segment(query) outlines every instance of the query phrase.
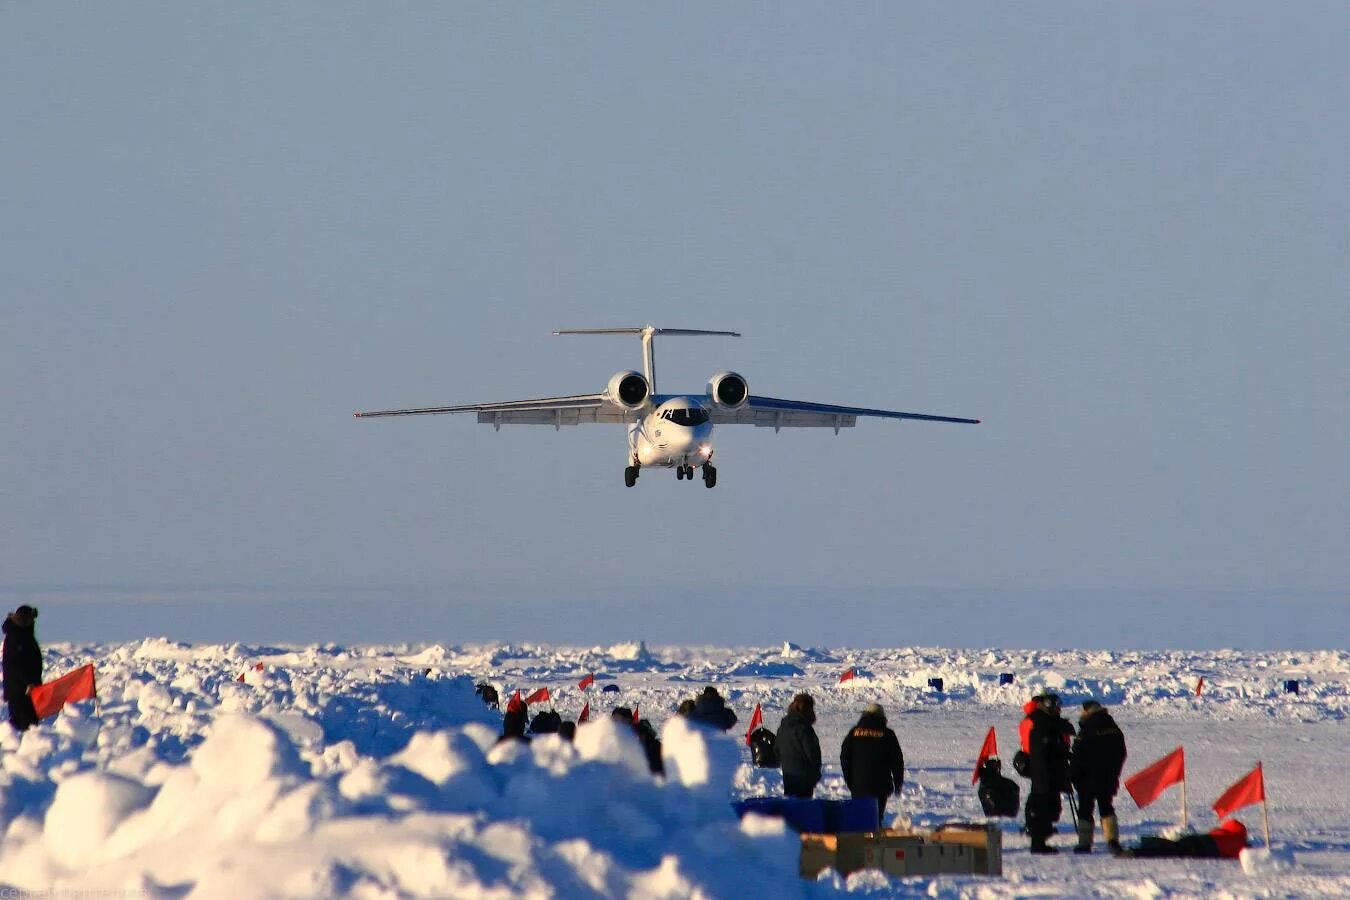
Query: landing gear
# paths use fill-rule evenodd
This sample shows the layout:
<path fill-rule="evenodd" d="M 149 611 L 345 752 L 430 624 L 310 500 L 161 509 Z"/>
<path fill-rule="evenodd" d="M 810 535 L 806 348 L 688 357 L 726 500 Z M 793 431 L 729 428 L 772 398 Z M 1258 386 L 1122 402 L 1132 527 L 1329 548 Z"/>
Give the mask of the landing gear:
<path fill-rule="evenodd" d="M 682 465 L 676 467 L 677 480 L 683 480 L 685 477 L 685 467 Z"/>
<path fill-rule="evenodd" d="M 717 479 L 717 470 L 711 464 L 705 463 L 703 466 L 703 478 L 705 486 L 710 489 L 715 487 Z"/>
<path fill-rule="evenodd" d="M 693 465 L 678 465 L 676 468 L 677 480 L 688 480 L 692 482 L 695 477 Z"/>
<path fill-rule="evenodd" d="M 639 467 L 635 466 L 629 466 L 625 468 L 624 476 L 625 480 L 625 486 L 630 488 L 634 486 L 638 478 L 639 472 Z"/>

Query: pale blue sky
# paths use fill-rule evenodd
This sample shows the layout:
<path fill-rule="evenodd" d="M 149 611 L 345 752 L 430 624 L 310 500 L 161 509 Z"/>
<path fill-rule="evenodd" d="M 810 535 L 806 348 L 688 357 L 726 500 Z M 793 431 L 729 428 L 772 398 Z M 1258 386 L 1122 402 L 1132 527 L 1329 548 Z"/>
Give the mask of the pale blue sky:
<path fill-rule="evenodd" d="M 1004 593 L 1083 591 L 1109 645 L 1120 596 L 1318 596 L 1346 622 L 1350 523 L 1350 303 L 1350 117 L 1350 8 L 1342 3 L 600 4 L 22 4 L 0 12 L 0 584 L 11 599 L 46 592 L 257 590 L 275 599 L 340 589 L 362 616 L 406 590 L 446 597 L 441 638 L 456 636 L 458 603 L 488 602 L 474 637 L 529 638 L 528 605 L 590 594 L 704 598 L 689 608 L 644 607 L 632 629 L 657 642 L 675 617 L 706 617 L 748 642 L 759 632 L 739 593 L 790 588 L 784 619 L 828 615 L 832 598 L 869 588 L 902 600 L 912 588 Z M 869 422 L 839 434 L 719 428 L 716 490 L 653 472 L 626 491 L 621 427 L 489 429 L 464 416 L 354 422 L 351 411 L 599 391 L 613 371 L 639 365 L 636 339 L 550 337 L 552 328 L 650 324 L 740 330 L 744 339 L 668 339 L 657 346 L 660 388 L 700 390 L 710 373 L 734 367 L 759 394 L 984 418 L 983 426 Z M 859 624 L 859 643 L 905 641 L 904 629 Z M 1022 602 L 998 605 L 991 627 L 1024 613 Z"/>

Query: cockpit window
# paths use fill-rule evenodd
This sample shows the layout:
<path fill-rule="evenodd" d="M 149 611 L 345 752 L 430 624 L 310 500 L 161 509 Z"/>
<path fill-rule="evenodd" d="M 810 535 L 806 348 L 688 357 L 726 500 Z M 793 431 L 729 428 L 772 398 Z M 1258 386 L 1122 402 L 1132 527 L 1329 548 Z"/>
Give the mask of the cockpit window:
<path fill-rule="evenodd" d="M 661 416 L 677 425 L 690 427 L 706 423 L 710 419 L 707 411 L 701 408 L 677 408 L 675 409 L 668 409 L 662 412 Z"/>

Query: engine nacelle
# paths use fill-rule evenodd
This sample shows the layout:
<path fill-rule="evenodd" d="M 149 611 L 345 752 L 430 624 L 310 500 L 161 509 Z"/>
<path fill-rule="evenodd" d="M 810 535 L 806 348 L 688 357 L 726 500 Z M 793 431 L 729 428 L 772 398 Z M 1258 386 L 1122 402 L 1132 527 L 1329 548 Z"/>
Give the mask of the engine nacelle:
<path fill-rule="evenodd" d="M 605 393 L 610 401 L 629 410 L 638 410 L 646 404 L 650 395 L 650 386 L 644 375 L 632 370 L 618 372 L 609 380 Z"/>
<path fill-rule="evenodd" d="M 708 383 L 708 395 L 719 409 L 734 410 L 744 405 L 749 396 L 748 385 L 744 377 L 734 372 L 722 372 L 713 376 Z"/>

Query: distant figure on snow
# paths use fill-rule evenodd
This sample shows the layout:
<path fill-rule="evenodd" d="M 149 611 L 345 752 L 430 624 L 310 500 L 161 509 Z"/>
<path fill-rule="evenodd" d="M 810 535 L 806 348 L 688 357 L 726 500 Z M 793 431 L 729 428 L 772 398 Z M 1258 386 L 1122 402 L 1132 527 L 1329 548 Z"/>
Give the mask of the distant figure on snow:
<path fill-rule="evenodd" d="M 6 617 L 3 628 L 3 695 L 8 706 L 10 723 L 17 731 L 24 731 L 39 721 L 29 693 L 31 688 L 42 682 L 42 662 L 41 651 L 35 636 L 35 621 L 38 616 L 37 608 L 23 604 Z"/>
<path fill-rule="evenodd" d="M 1112 853 L 1120 854 L 1119 828 L 1112 801 L 1119 788 L 1119 780 L 1127 755 L 1125 738 L 1109 712 L 1098 702 L 1090 700 L 1083 703 L 1078 735 L 1074 740 L 1069 772 L 1070 780 L 1078 795 L 1078 844 L 1074 850 L 1079 853 L 1091 852 L 1094 831 L 1093 808 L 1095 803 L 1100 811 L 1103 834 Z"/>
<path fill-rule="evenodd" d="M 696 707 L 695 699 L 685 699 L 680 702 L 677 708 L 677 715 L 684 717 L 691 717 Z"/>
<path fill-rule="evenodd" d="M 784 794 L 789 797 L 810 798 L 821 778 L 822 760 L 818 737 L 813 727 L 816 720 L 813 697 L 806 693 L 798 693 L 792 700 L 777 732 L 775 744 L 783 777 Z"/>
<path fill-rule="evenodd" d="M 841 747 L 840 760 L 845 782 L 854 798 L 868 797 L 876 799 L 878 806 L 878 826 L 884 825 L 885 809 L 889 796 L 900 791 L 904 774 L 903 754 L 895 732 L 888 727 L 884 709 L 878 704 L 872 703 L 865 708 L 857 724 L 850 730 Z"/>
<path fill-rule="evenodd" d="M 502 733 L 497 742 L 499 744 L 511 740 L 517 740 L 529 743 L 530 739 L 526 734 L 526 729 L 529 717 L 527 705 L 515 696 L 508 703 L 506 711 L 503 717 Z"/>
<path fill-rule="evenodd" d="M 645 718 L 635 722 L 633 718 L 633 710 L 620 705 L 612 710 L 611 717 L 613 721 L 631 729 L 641 744 L 650 772 L 654 775 L 665 775 L 662 757 L 662 744 L 651 723 Z"/>
<path fill-rule="evenodd" d="M 1054 832 L 1062 811 L 1061 794 L 1070 788 L 1068 777 L 1070 745 L 1074 731 L 1072 725 L 1062 718 L 1058 694 L 1046 693 L 1032 698 L 1024 725 L 1024 749 L 1028 755 L 1028 776 L 1031 781 L 1025 812 L 1026 829 L 1031 839 L 1030 852 L 1044 854 L 1058 853 L 1057 849 L 1048 845 L 1047 840 Z"/>
<path fill-rule="evenodd" d="M 725 705 L 725 701 L 715 687 L 707 686 L 695 701 L 694 709 L 690 716 L 690 720 L 725 731 L 730 730 L 737 722 L 737 715 Z"/>
<path fill-rule="evenodd" d="M 564 720 L 559 727 L 558 732 L 559 736 L 569 743 L 574 743 L 577 727 L 576 722 L 569 720 Z"/>

